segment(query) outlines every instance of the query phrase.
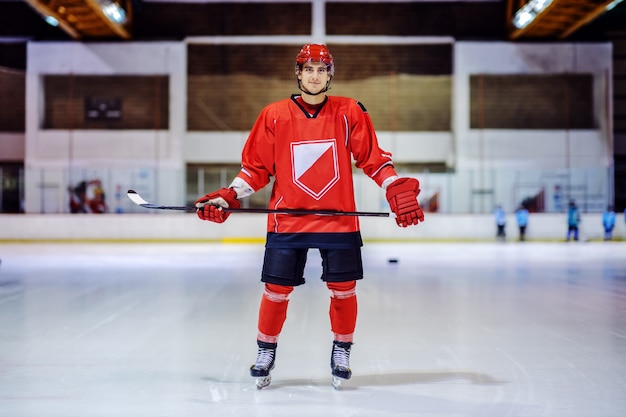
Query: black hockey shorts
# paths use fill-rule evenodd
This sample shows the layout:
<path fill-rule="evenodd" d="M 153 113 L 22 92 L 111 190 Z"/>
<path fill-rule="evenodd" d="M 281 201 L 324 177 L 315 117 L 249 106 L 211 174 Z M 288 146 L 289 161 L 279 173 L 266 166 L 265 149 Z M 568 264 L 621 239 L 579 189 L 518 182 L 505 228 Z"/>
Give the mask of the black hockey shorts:
<path fill-rule="evenodd" d="M 297 286 L 305 284 L 304 272 L 308 252 L 308 248 L 266 248 L 262 273 L 262 282 L 280 285 Z M 321 279 L 326 282 L 342 282 L 363 279 L 363 267 L 360 247 L 348 249 L 319 249 L 322 260 L 322 274 Z"/>

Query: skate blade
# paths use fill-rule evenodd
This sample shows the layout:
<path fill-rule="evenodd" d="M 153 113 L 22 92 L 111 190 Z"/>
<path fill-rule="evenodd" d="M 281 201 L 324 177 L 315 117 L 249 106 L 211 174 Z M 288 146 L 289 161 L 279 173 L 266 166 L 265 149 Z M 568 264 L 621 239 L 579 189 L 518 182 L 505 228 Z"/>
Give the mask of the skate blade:
<path fill-rule="evenodd" d="M 345 379 L 335 376 L 333 376 L 332 379 L 332 385 L 334 389 L 338 390 L 340 389 L 342 384 Z"/>
<path fill-rule="evenodd" d="M 271 381 L 271 377 L 269 374 L 268 376 L 256 378 L 256 386 L 259 390 L 264 388 L 270 385 Z"/>

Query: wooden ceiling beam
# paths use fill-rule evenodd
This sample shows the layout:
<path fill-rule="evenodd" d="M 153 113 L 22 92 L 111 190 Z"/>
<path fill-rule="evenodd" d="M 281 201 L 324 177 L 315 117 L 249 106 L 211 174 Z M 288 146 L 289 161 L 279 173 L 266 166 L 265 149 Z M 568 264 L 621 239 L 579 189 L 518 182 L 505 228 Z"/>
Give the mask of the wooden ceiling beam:
<path fill-rule="evenodd" d="M 513 23 L 513 19 L 518 10 L 527 3 L 520 4 L 519 0 L 507 0 L 507 26 L 509 29 L 509 38 L 513 40 L 520 39 L 564 39 L 568 37 L 583 26 L 597 18 L 606 11 L 606 7 L 614 0 L 554 0 L 524 28 L 517 28 Z"/>
<path fill-rule="evenodd" d="M 132 35 L 128 29 L 132 23 L 132 8 L 130 0 L 118 0 L 126 14 L 126 22 L 122 23 L 117 23 L 108 18 L 103 11 L 101 3 L 97 0 L 26 0 L 28 4 L 40 13 L 44 17 L 50 16 L 58 21 L 59 27 L 75 39 L 100 38 L 107 38 L 116 37 L 124 39 L 131 39 Z"/>
<path fill-rule="evenodd" d="M 72 23 L 66 21 L 63 16 L 59 14 L 54 10 L 51 9 L 46 5 L 42 3 L 37 0 L 26 0 L 28 4 L 45 17 L 50 16 L 57 20 L 60 28 L 67 33 L 74 39 L 79 39 L 82 37 L 79 31 L 75 30 Z"/>

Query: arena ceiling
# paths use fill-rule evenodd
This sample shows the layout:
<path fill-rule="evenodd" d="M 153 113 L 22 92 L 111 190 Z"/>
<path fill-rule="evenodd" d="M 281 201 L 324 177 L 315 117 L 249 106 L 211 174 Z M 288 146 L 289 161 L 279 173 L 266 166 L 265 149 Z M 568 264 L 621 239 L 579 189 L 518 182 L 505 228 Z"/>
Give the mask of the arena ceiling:
<path fill-rule="evenodd" d="M 10 0 L 0 0 L 0 36 L 23 36 L 35 39 L 67 38 L 86 41 L 93 40 L 131 40 L 135 39 L 184 37 L 202 34 L 202 29 L 193 26 L 197 19 L 189 19 L 189 25 L 185 25 L 184 16 L 190 16 L 219 13 L 225 6 L 237 4 L 242 9 L 249 6 L 250 10 L 270 4 L 294 5 L 298 7 L 309 7 L 321 3 L 326 10 L 347 5 L 354 10 L 376 3 L 383 4 L 389 11 L 396 7 L 419 7 L 421 17 L 427 10 L 440 17 L 446 10 L 454 6 L 454 12 L 459 14 L 459 4 L 466 4 L 471 13 L 460 12 L 474 23 L 479 38 L 483 34 L 485 23 L 499 29 L 492 32 L 491 37 L 513 40 L 567 40 L 591 24 L 599 21 L 619 30 L 626 20 L 626 1 L 614 0 L 432 0 L 411 1 L 399 0 L 382 2 L 346 0 L 221 0 Z M 173 33 L 168 20 L 177 30 Z M 492 13 L 482 13 L 477 10 L 488 10 Z M 212 24 L 220 20 L 213 17 Z M 484 5 L 482 9 L 477 8 L 477 4 Z M 292 16 L 283 16 L 288 20 Z M 49 28 L 41 27 L 50 24 Z M 204 24 L 209 25 L 205 19 Z"/>

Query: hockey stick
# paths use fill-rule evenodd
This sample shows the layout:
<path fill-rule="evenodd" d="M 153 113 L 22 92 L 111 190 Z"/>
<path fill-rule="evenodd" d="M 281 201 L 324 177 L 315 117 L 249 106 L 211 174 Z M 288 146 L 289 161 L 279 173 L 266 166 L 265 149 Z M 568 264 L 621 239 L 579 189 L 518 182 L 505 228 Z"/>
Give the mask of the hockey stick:
<path fill-rule="evenodd" d="M 332 210 L 316 210 L 294 209 L 266 209 L 244 208 L 221 208 L 228 212 L 251 213 L 280 214 L 303 215 L 315 215 L 338 216 L 356 216 L 379 217 L 389 217 L 389 213 L 385 212 L 347 212 Z M 194 206 L 170 206 L 154 204 L 150 203 L 144 199 L 134 190 L 128 190 L 127 195 L 130 200 L 137 205 L 146 208 L 164 210 L 173 210 L 194 212 L 199 208 Z"/>

